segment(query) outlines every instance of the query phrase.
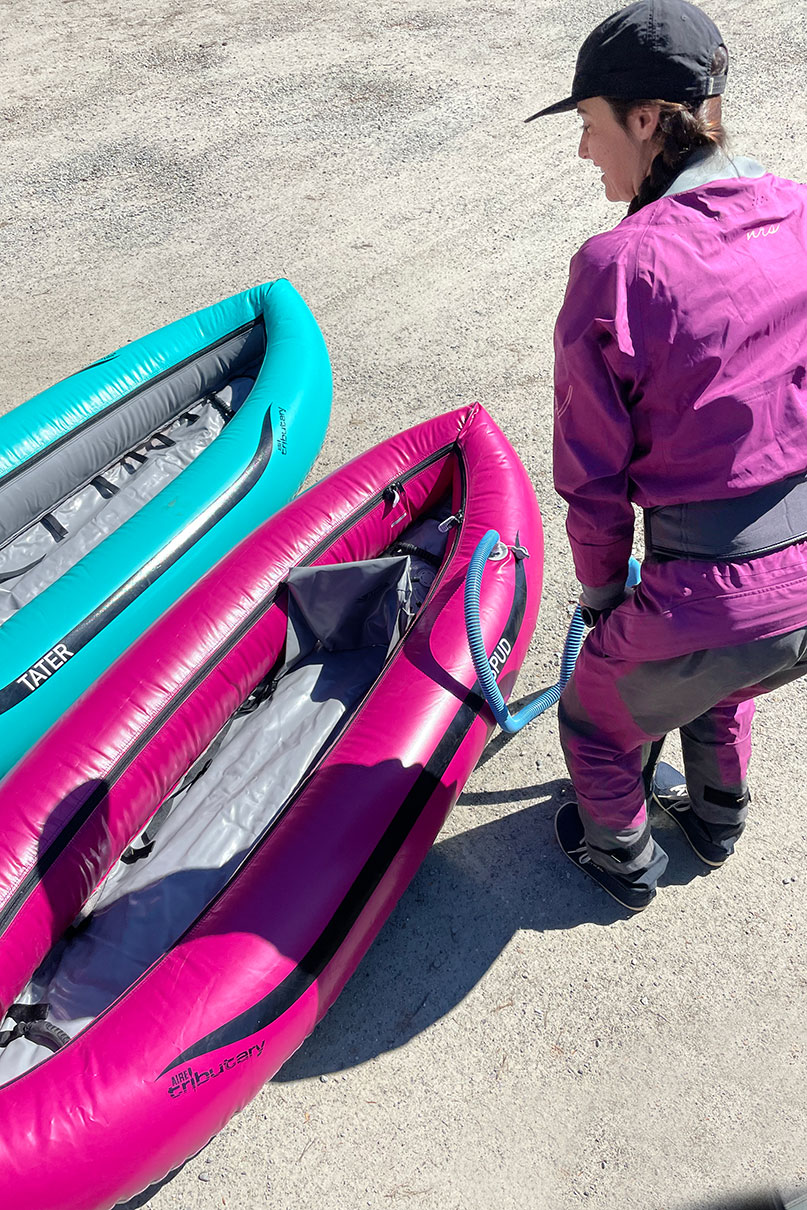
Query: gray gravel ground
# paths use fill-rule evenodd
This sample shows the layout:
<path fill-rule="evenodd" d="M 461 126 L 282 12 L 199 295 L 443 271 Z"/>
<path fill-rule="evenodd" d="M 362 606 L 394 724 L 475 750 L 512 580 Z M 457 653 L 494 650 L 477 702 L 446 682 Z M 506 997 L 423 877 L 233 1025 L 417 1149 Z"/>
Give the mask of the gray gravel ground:
<path fill-rule="evenodd" d="M 554 680 L 575 582 L 550 473 L 551 336 L 571 254 L 584 238 L 621 217 L 601 196 L 596 172 L 576 159 L 576 118 L 568 115 L 525 126 L 520 119 L 567 92 L 578 44 L 614 1 L 490 0 L 352 3 L 347 0 L 220 0 L 215 6 L 152 0 L 2 0 L 2 329 L 4 409 L 147 331 L 262 280 L 287 275 L 306 298 L 325 332 L 336 376 L 333 420 L 316 476 L 416 420 L 479 398 L 503 426 L 529 468 L 544 511 L 547 546 L 542 614 L 520 684 L 523 693 Z M 681 840 L 660 827 L 672 858 L 666 884 L 649 912 L 630 920 L 569 866 L 553 843 L 552 816 L 568 785 L 550 716 L 506 744 L 493 742 L 413 884 L 333 1010 L 281 1073 L 207 1148 L 147 1201 L 150 1210 L 230 1207 L 563 1210 L 585 1204 L 630 1210 L 736 1207 L 739 1196 L 774 1184 L 791 1193 L 807 1183 L 804 923 L 807 915 L 803 748 L 807 686 L 802 683 L 761 704 L 757 724 L 753 813 L 740 851 L 724 870 L 706 877 Z M 726 115 L 736 150 L 756 156 L 780 174 L 806 180 L 804 2 L 713 0 L 709 7 L 733 51 Z"/>

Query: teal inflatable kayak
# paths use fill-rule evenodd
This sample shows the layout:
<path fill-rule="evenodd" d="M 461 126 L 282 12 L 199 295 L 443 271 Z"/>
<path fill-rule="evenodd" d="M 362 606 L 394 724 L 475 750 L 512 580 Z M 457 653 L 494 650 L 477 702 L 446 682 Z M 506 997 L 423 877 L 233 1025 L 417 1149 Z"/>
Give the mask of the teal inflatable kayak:
<path fill-rule="evenodd" d="M 0 776 L 4 773 L 134 639 L 226 552 L 295 494 L 320 449 L 328 423 L 332 393 L 330 363 L 322 335 L 306 304 L 287 281 L 279 280 L 243 292 L 133 342 L 0 417 Z"/>

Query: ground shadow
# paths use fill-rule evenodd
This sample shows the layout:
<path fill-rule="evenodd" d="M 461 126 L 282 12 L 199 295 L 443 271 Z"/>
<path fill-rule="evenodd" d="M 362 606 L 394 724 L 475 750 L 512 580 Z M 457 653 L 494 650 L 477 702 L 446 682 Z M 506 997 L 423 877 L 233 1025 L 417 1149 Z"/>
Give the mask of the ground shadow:
<path fill-rule="evenodd" d="M 354 1066 L 405 1044 L 457 1006 L 487 972 L 517 930 L 566 931 L 584 923 L 607 925 L 632 915 L 576 871 L 558 850 L 552 821 L 558 804 L 573 795 L 570 782 L 563 779 L 530 786 L 462 794 L 455 811 L 466 811 L 471 822 L 475 807 L 507 803 L 528 803 L 503 817 L 477 825 L 435 844 L 359 968 L 317 1029 L 274 1078 L 282 1082 L 308 1078 Z M 673 822 L 653 814 L 654 833 L 671 858 L 660 887 L 687 884 L 712 872 L 697 859 Z"/>
<path fill-rule="evenodd" d="M 679 828 L 657 809 L 650 812 L 650 821 L 655 839 L 668 855 L 669 864 L 659 883 L 659 888 L 688 885 L 694 881 L 714 874 L 718 867 L 709 867 L 697 857 L 683 836 Z"/>
<path fill-rule="evenodd" d="M 769 1190 L 743 1194 L 728 1195 L 692 1206 L 689 1210 L 786 1210 L 785 1204 L 778 1192 Z"/>
<path fill-rule="evenodd" d="M 184 1164 L 174 1170 L 161 1180 L 150 1185 L 140 1193 L 128 1201 L 117 1203 L 115 1210 L 141 1210 L 160 1190 L 171 1182 L 184 1168 Z"/>
<path fill-rule="evenodd" d="M 356 973 L 314 1033 L 278 1073 L 275 1080 L 291 1081 L 340 1070 L 401 1046 L 453 1009 L 487 972 L 517 930 L 569 930 L 586 921 L 605 925 L 630 914 L 578 874 L 555 846 L 553 813 L 570 785 L 564 780 L 492 794 L 464 794 L 455 810 L 461 812 L 481 802 L 528 801 L 530 805 L 436 843 Z"/>

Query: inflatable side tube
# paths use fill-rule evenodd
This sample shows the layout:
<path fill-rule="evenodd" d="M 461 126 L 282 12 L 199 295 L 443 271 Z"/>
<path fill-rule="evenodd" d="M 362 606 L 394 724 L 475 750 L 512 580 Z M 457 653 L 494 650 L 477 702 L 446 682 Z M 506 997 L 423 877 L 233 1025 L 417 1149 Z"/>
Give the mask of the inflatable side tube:
<path fill-rule="evenodd" d="M 91 682 L 159 615 L 256 524 L 287 501 L 298 488 L 320 448 L 329 416 L 332 386 L 327 350 L 311 313 L 289 283 L 282 280 L 244 292 L 132 344 L 1 418 L 0 500 L 9 503 L 9 516 L 19 513 L 18 486 L 38 494 L 34 511 L 44 508 L 47 481 L 53 472 L 58 495 L 70 478 L 83 475 L 90 445 L 101 445 L 111 458 L 164 413 L 189 374 L 193 393 L 213 380 L 224 348 L 249 351 L 249 341 L 265 347 L 253 390 L 220 435 L 161 493 L 0 628 L 0 775 L 8 769 Z M 71 469 L 75 459 L 82 463 L 75 475 Z"/>

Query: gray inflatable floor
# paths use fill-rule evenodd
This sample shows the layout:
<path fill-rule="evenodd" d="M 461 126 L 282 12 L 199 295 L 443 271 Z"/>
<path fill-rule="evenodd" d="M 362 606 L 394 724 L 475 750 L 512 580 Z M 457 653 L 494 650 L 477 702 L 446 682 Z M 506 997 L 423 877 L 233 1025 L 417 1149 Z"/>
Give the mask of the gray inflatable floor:
<path fill-rule="evenodd" d="M 217 399 L 226 406 L 219 410 L 211 400 L 198 400 L 181 415 L 109 468 L 70 497 L 0 550 L 0 625 L 49 586 L 171 483 L 221 432 L 228 409 L 236 410 L 247 396 L 255 380 L 238 377 L 217 393 Z"/>
<path fill-rule="evenodd" d="M 279 814 L 313 763 L 332 742 L 378 676 L 390 652 L 422 604 L 435 574 L 434 561 L 400 555 L 371 561 L 295 571 L 289 578 L 289 627 L 283 668 L 277 673 L 272 695 L 259 702 L 260 693 L 248 700 L 208 750 L 209 766 L 173 797 L 171 809 L 157 831 L 150 854 L 130 864 L 119 861 L 90 900 L 69 936 L 57 945 L 20 996 L 18 1004 L 40 1005 L 43 1019 L 62 1033 L 61 1042 L 73 1037 L 171 947 L 233 875 Z M 0 1048 L 0 1085 L 42 1062 L 60 1043 L 53 1033 L 42 1041 L 19 1035 Z M 435 556 L 442 556 L 446 539 L 433 518 L 412 528 L 405 538 Z M 13 1009 L 0 1030 L 14 1032 L 16 1021 Z"/>

